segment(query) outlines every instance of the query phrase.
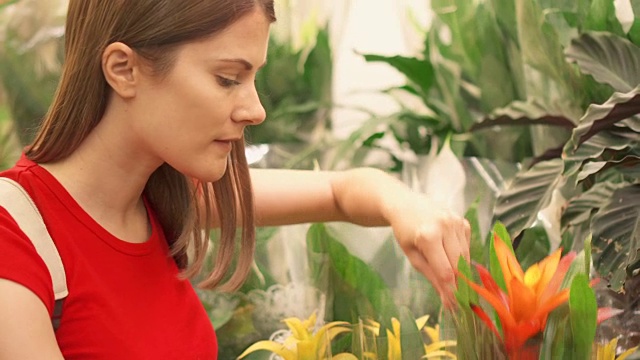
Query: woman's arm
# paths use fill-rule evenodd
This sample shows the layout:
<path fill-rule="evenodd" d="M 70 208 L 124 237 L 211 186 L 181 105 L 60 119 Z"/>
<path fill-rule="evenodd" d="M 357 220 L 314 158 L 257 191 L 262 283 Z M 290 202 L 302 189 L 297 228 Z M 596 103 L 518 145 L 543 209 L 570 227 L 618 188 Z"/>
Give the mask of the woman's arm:
<path fill-rule="evenodd" d="M 430 203 L 424 194 L 413 192 L 402 183 L 383 171 L 367 168 L 330 172 L 251 169 L 255 197 L 256 219 L 259 226 L 314 222 L 343 221 L 366 226 L 391 226 L 399 244 L 414 267 L 428 278 L 446 302 L 450 303 L 455 285 L 454 270 L 461 255 L 469 259 L 470 226 L 466 220 Z"/>
<path fill-rule="evenodd" d="M 40 299 L 31 291 L 20 284 L 0 278 L 0 360 L 19 359 L 31 359 L 64 360 L 58 347 L 47 309 Z"/>

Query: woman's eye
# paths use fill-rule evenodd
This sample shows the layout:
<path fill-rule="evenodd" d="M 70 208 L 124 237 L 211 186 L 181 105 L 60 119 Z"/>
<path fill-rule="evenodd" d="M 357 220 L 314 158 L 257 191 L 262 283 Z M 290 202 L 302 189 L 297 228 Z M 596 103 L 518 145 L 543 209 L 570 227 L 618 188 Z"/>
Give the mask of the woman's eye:
<path fill-rule="evenodd" d="M 220 86 L 225 87 L 231 87 L 235 86 L 240 85 L 240 82 L 236 80 L 231 79 L 220 76 L 216 76 L 218 82 Z"/>

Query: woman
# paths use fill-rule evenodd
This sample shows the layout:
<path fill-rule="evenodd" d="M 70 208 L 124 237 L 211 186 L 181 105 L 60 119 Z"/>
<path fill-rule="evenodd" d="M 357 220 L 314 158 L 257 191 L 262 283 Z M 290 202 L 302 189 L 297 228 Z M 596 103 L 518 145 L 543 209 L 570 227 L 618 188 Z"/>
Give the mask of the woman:
<path fill-rule="evenodd" d="M 217 347 L 214 331 L 188 280 L 183 277 L 197 274 L 203 264 L 208 236 L 201 228 L 220 227 L 220 242 L 216 246 L 215 268 L 200 286 L 237 289 L 248 272 L 254 251 L 254 226 L 323 221 L 348 221 L 363 225 L 390 225 L 412 264 L 427 277 L 446 300 L 450 298 L 455 265 L 460 255 L 468 257 L 469 226 L 463 219 L 433 209 L 425 199 L 382 172 L 370 169 L 357 169 L 341 172 L 316 172 L 273 170 L 249 170 L 244 157 L 243 132 L 246 126 L 260 124 L 266 117 L 253 84 L 256 73 L 265 62 L 270 25 L 275 19 L 272 0 L 71 0 L 67 16 L 65 62 L 58 90 L 36 138 L 15 167 L 1 175 L 19 181 L 37 204 L 64 263 L 69 293 L 63 304 L 60 327 L 54 332 L 50 321 L 54 304 L 50 274 L 29 240 L 3 208 L 0 213 L 0 359 L 216 359 Z M 241 252 L 232 277 L 226 277 L 233 257 L 236 224 L 242 226 Z"/>

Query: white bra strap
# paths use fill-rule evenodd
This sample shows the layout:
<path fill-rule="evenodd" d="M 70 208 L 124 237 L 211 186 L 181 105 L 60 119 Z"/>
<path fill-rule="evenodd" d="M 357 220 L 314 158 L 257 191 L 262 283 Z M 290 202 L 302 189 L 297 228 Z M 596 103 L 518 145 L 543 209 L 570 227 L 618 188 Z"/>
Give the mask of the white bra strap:
<path fill-rule="evenodd" d="M 53 282 L 54 295 L 56 300 L 62 299 L 68 295 L 65 270 L 63 264 L 56 247 L 50 236 L 39 212 L 33 201 L 24 189 L 16 182 L 7 178 L 0 177 L 0 205 L 6 209 L 16 222 L 21 229 L 32 242 L 36 250 L 47 266 Z"/>

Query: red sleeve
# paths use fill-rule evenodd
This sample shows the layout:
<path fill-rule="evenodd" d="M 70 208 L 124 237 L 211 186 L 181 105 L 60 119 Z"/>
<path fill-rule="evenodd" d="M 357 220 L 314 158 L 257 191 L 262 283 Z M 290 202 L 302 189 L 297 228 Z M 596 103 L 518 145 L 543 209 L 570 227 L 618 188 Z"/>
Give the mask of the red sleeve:
<path fill-rule="evenodd" d="M 40 298 L 51 316 L 54 302 L 55 302 L 51 277 L 45 263 L 36 251 L 35 247 L 18 226 L 17 224 L 4 208 L 0 207 L 0 278 L 9 280 L 20 284 L 29 289 Z"/>

